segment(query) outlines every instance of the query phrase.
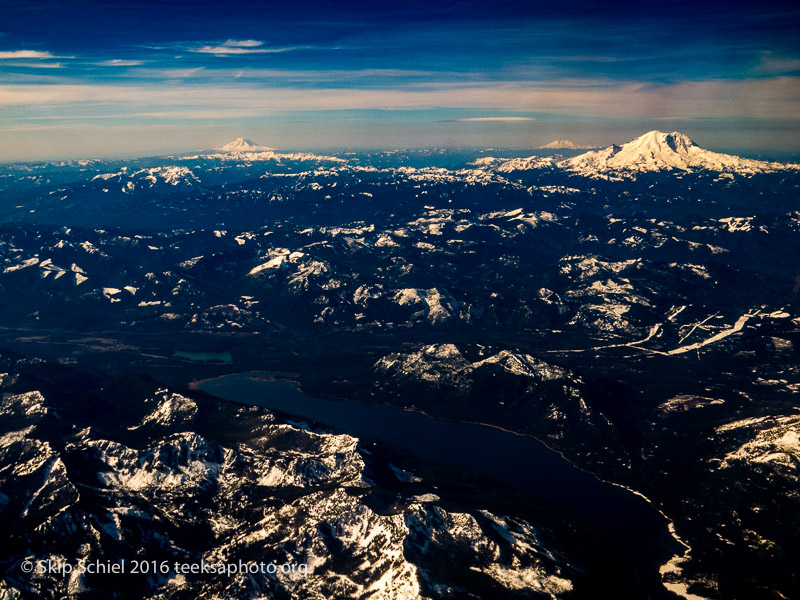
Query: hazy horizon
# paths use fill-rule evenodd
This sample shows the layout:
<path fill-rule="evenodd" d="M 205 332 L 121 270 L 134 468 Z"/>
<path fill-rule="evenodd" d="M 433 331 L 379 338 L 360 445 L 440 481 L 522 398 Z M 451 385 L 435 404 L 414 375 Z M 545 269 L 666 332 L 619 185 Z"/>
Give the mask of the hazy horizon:
<path fill-rule="evenodd" d="M 0 2 L 0 162 L 132 157 L 207 150 L 241 136 L 278 149 L 464 147 L 537 148 L 556 139 L 568 139 L 583 147 L 624 143 L 649 130 L 681 131 L 709 150 L 782 160 L 800 157 L 800 50 L 797 39 L 800 10 L 780 3 L 760 3 L 757 14 L 748 5 L 673 3 L 666 7 L 644 7 L 634 4 L 600 7 L 588 2 L 565 2 L 556 6 L 534 3 L 499 2 L 491 6 L 470 2 L 371 7 L 355 2 L 339 4 L 226 3 L 133 1 L 122 7 L 112 2 L 77 1 L 66 6 L 52 0 Z"/>
<path fill-rule="evenodd" d="M 348 144 L 277 145 L 247 132 L 233 132 L 223 139 L 216 135 L 206 144 L 190 146 L 184 145 L 166 146 L 141 144 L 140 150 L 126 145 L 124 149 L 116 146 L 114 139 L 110 140 L 108 150 L 90 151 L 75 153 L 68 150 L 39 154 L 23 155 L 13 158 L 0 157 L 0 164 L 30 164 L 52 162 L 90 160 L 113 161 L 118 160 L 123 161 L 175 155 L 183 155 L 216 150 L 219 146 L 239 138 L 247 138 L 256 144 L 271 147 L 277 152 L 289 153 L 294 152 L 329 153 L 393 151 L 397 150 L 494 151 L 498 153 L 529 153 L 534 155 L 540 152 L 557 152 L 565 149 L 547 149 L 541 147 L 547 143 L 568 138 L 564 136 L 557 136 L 537 145 L 507 145 L 486 143 L 440 144 L 381 144 L 376 143 Z M 780 151 L 768 148 L 760 149 L 739 147 L 732 145 L 724 147 L 698 143 L 704 149 L 761 160 L 785 162 L 800 162 L 800 149 Z M 581 151 L 585 152 L 606 147 L 612 144 L 621 145 L 650 130 L 642 130 L 630 137 L 620 136 L 610 136 L 608 142 L 595 144 L 584 144 L 569 137 L 569 140 L 581 147 L 566 150 L 572 152 Z M 673 131 L 673 128 L 661 128 L 662 131 Z"/>

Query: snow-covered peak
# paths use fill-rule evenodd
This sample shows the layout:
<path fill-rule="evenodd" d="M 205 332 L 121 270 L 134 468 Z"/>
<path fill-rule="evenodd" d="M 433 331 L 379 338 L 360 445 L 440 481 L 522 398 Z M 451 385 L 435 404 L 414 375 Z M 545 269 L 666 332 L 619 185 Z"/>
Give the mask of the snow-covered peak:
<path fill-rule="evenodd" d="M 130 193 L 137 189 L 149 189 L 159 185 L 167 185 L 175 187 L 187 187 L 200 184 L 200 180 L 191 169 L 184 166 L 164 165 L 164 166 L 145 168 L 135 171 L 129 171 L 127 167 L 123 167 L 119 172 L 99 174 L 93 177 L 92 181 L 102 180 L 107 183 L 123 183 L 122 192 Z"/>
<path fill-rule="evenodd" d="M 211 153 L 189 156 L 183 156 L 181 160 L 194 160 L 199 158 L 229 161 L 271 161 L 279 163 L 284 160 L 291 161 L 307 161 L 322 162 L 345 163 L 344 159 L 338 157 L 305 153 L 278 153 L 274 148 L 258 145 L 250 140 L 242 138 L 237 139 L 216 149 Z"/>
<path fill-rule="evenodd" d="M 657 130 L 652 130 L 624 145 L 634 151 L 644 154 L 645 152 L 656 153 L 668 153 L 672 152 L 684 155 L 689 153 L 691 147 L 695 146 L 694 142 L 686 135 L 676 131 L 669 133 L 662 132 Z"/>
<path fill-rule="evenodd" d="M 522 171 L 553 168 L 554 160 L 552 157 L 532 156 L 524 158 L 511 158 L 513 159 L 498 158 L 489 156 L 480 158 L 470 164 L 479 168 L 489 169 L 493 171 L 507 173 L 517 171 Z"/>
<path fill-rule="evenodd" d="M 558 166 L 582 175 L 605 178 L 633 177 L 636 173 L 658 171 L 677 171 L 692 172 L 700 170 L 735 173 L 749 175 L 786 169 L 797 169 L 799 165 L 789 165 L 741 158 L 737 156 L 712 152 L 699 147 L 687 136 L 679 132 L 667 133 L 655 130 L 647 133 L 621 146 L 613 145 L 600 150 L 588 152 L 560 162 Z"/>
<path fill-rule="evenodd" d="M 140 177 L 149 182 L 151 186 L 163 181 L 165 183 L 173 186 L 184 185 L 191 185 L 199 182 L 198 178 L 188 167 L 169 165 L 167 166 L 143 169 L 132 174 L 132 177 Z"/>
<path fill-rule="evenodd" d="M 258 145 L 248 139 L 242 138 L 241 137 L 218 148 L 219 151 L 226 152 L 244 152 L 267 151 L 274 150 L 274 148 Z"/>
<path fill-rule="evenodd" d="M 581 147 L 576 146 L 572 141 L 568 140 L 555 140 L 551 142 L 540 147 L 542 149 L 576 149 Z"/>

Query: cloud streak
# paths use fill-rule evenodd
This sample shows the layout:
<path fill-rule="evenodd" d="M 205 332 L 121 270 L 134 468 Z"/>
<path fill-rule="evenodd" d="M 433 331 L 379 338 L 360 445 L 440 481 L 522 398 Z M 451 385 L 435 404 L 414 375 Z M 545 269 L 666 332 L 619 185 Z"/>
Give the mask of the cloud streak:
<path fill-rule="evenodd" d="M 430 84 L 423 88 L 410 86 L 377 89 L 352 87 L 233 87 L 197 85 L 104 85 L 22 84 L 0 85 L 0 106 L 25 108 L 59 106 L 89 112 L 99 105 L 124 108 L 137 107 L 139 112 L 172 111 L 181 108 L 210 108 L 251 109 L 264 114 L 301 110 L 322 111 L 369 109 L 386 110 L 473 109 L 555 114 L 599 118 L 696 118 L 719 117 L 796 119 L 800 111 L 800 78 L 783 76 L 769 79 L 720 80 L 659 85 L 630 82 L 623 83 L 598 81 L 591 85 L 557 85 L 503 82 L 498 84 Z M 472 117 L 473 120 L 526 119 L 532 117 Z"/>
<path fill-rule="evenodd" d="M 64 123 L 75 129 L 162 124 L 189 130 L 214 124 L 241 132 L 248 127 L 286 128 L 290 140 L 300 121 L 311 123 L 307 139 L 370 136 L 370 131 L 397 126 L 395 137 L 408 123 L 409 139 L 429 139 L 431 144 L 483 143 L 524 145 L 554 122 L 620 128 L 666 119 L 704 121 L 734 137 L 758 120 L 786 133 L 800 128 L 800 54 L 797 43 L 800 9 L 786 5 L 726 6 L 725 19 L 719 19 L 719 6 L 677 0 L 679 4 L 614 6 L 579 1 L 580 11 L 562 3 L 408 2 L 369 7 L 349 1 L 276 4 L 229 0 L 220 5 L 192 2 L 169 3 L 145 0 L 126 5 L 105 2 L 89 29 L 84 13 L 56 0 L 4 2 L 0 54 L 0 143 L 11 157 L 26 139 L 22 133 L 2 136 L 16 126 Z M 580 132 L 550 131 L 547 139 L 582 139 Z M 32 144 L 49 152 L 45 133 Z M 84 147 L 98 147 L 94 135 L 87 134 Z M 192 139 L 183 132 L 176 144 Z"/>
<path fill-rule="evenodd" d="M 527 117 L 498 116 L 496 117 L 477 117 L 454 119 L 445 120 L 442 122 L 518 122 L 535 121 L 535 118 Z"/>
<path fill-rule="evenodd" d="M 186 47 L 189 52 L 205 54 L 211 54 L 220 57 L 232 55 L 263 54 L 278 53 L 285 52 L 294 48 L 275 48 L 263 47 L 264 42 L 256 40 L 229 40 L 221 44 L 215 45 L 205 45 L 197 47 Z"/>
<path fill-rule="evenodd" d="M 12 61 L 8 60 L 1 60 L 0 65 L 5 66 L 9 66 L 19 68 L 46 69 L 59 69 L 64 67 L 63 63 L 43 62 L 36 62 L 20 61 L 16 60 Z"/>
<path fill-rule="evenodd" d="M 15 51 L 0 51 L 0 59 L 6 60 L 7 59 L 44 59 L 61 58 L 53 55 L 49 52 L 44 51 L 26 50 L 17 50 Z"/>
<path fill-rule="evenodd" d="M 95 63 L 98 66 L 117 67 L 121 67 L 138 66 L 144 64 L 144 61 L 140 60 L 132 60 L 114 59 L 113 59 Z"/>

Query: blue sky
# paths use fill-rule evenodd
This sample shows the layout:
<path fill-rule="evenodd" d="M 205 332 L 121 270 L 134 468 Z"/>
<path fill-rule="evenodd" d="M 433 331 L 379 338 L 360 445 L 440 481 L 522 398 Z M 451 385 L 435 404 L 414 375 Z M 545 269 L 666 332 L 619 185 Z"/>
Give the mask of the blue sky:
<path fill-rule="evenodd" d="M 378 8 L 365 2 L 159 2 L 11 2 L 0 0 L 0 161 L 72 157 L 144 155 L 214 147 L 241 135 L 270 146 L 291 149 L 346 147 L 480 146 L 535 147 L 561 137 L 583 145 L 619 144 L 649 129 L 682 130 L 706 148 L 774 157 L 800 156 L 800 9 L 789 3 L 740 4 L 671 2 L 666 4 L 574 2 L 409 2 Z"/>

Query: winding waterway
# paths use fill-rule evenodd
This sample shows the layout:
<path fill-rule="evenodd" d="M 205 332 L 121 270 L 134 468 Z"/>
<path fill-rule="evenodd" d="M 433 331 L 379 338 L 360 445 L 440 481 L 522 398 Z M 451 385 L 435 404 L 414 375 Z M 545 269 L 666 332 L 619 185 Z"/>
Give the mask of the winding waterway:
<path fill-rule="evenodd" d="M 605 536 L 608 544 L 626 558 L 647 581 L 644 586 L 660 597 L 664 591 L 658 579 L 658 567 L 682 549 L 668 531 L 668 523 L 664 516 L 642 497 L 624 488 L 606 483 L 581 470 L 534 438 L 486 425 L 465 423 L 436 419 L 421 413 L 393 407 L 332 400 L 306 395 L 292 382 L 274 378 L 272 373 L 246 372 L 204 381 L 196 385 L 198 389 L 223 399 L 272 409 L 311 420 L 352 434 L 375 438 L 424 459 L 462 467 L 491 476 L 507 484 L 530 492 L 563 508 L 590 523 Z"/>

